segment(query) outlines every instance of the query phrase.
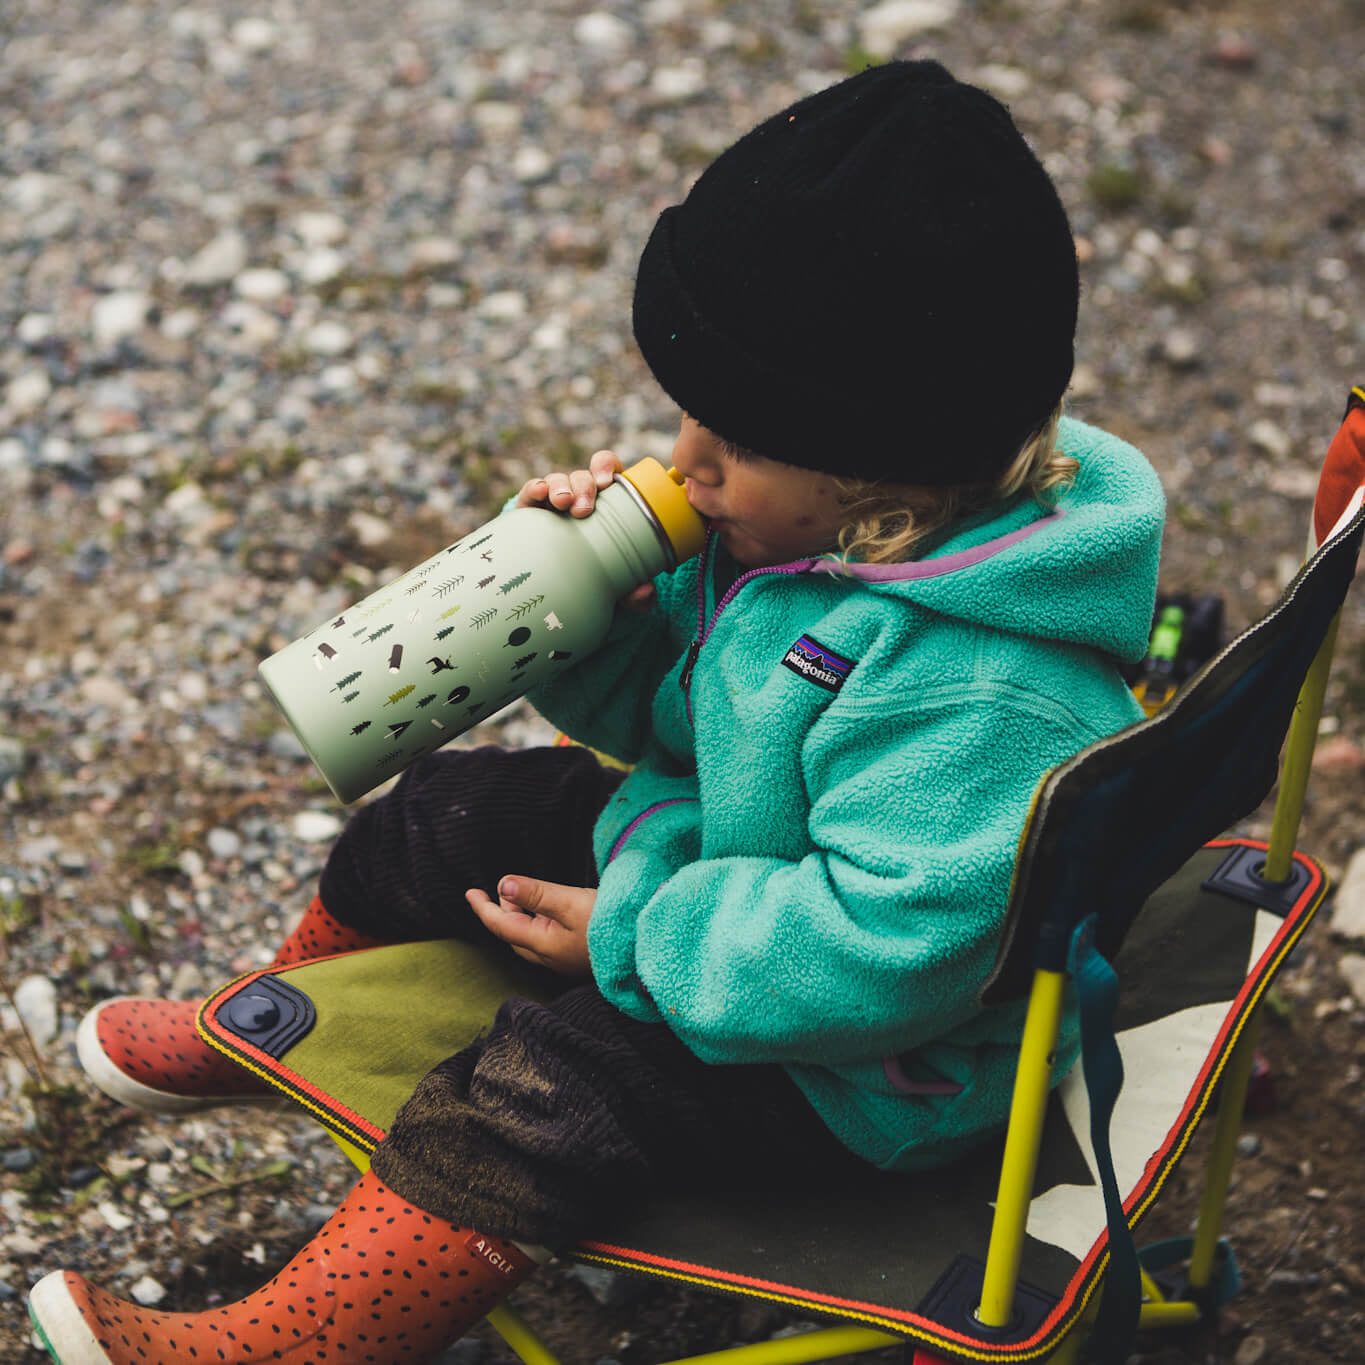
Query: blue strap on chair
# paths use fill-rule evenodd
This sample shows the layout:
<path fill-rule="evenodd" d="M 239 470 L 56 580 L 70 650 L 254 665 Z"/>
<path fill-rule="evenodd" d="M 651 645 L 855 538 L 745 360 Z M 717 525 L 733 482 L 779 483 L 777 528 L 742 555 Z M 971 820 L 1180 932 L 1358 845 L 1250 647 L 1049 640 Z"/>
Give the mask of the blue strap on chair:
<path fill-rule="evenodd" d="M 1080 1018 L 1083 1072 L 1090 1104 L 1090 1135 L 1106 1212 L 1109 1247 L 1109 1261 L 1100 1309 L 1086 1347 L 1094 1360 L 1122 1362 L 1128 1355 L 1137 1330 L 1141 1301 L 1139 1258 L 1127 1219 L 1115 1174 L 1110 1143 L 1110 1122 L 1125 1077 L 1113 1023 L 1119 999 L 1119 979 L 1095 944 L 1097 916 L 1092 914 L 1080 923 L 1073 934 L 1068 957 L 1068 970 L 1076 989 Z"/>

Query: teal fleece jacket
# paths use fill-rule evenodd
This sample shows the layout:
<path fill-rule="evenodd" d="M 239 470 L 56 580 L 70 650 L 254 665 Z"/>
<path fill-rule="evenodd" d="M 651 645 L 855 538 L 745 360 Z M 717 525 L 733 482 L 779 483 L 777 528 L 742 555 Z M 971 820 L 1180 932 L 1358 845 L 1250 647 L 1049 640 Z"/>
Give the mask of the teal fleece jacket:
<path fill-rule="evenodd" d="M 1084 746 L 1142 716 L 1116 665 L 1144 655 L 1152 617 L 1164 504 L 1156 474 L 1136 450 L 1106 432 L 1064 419 L 1060 444 L 1081 463 L 1078 479 L 1052 512 L 1025 497 L 962 521 L 924 558 L 892 565 L 843 564 L 829 556 L 744 573 L 715 596 L 715 547 L 657 582 L 657 605 L 649 612 L 619 612 L 604 648 L 531 695 L 538 709 L 573 738 L 634 765 L 594 830 L 600 885 L 587 936 L 593 971 L 604 996 L 637 1020 L 664 1022 L 706 1063 L 781 1063 L 834 1133 L 853 1151 L 878 1167 L 906 1169 L 944 1162 L 1006 1121 L 1024 1005 L 982 1009 L 977 993 L 994 960 L 1020 834 L 1041 776 Z M 1068 1012 L 1057 1074 L 1075 1057 L 1075 1021 Z"/>

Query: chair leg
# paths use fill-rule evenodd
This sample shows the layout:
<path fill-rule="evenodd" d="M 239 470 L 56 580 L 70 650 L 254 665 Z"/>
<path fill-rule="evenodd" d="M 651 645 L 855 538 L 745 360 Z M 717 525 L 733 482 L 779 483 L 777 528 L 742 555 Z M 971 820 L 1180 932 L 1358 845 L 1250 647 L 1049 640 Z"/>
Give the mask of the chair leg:
<path fill-rule="evenodd" d="M 1191 1290 L 1198 1295 L 1210 1287 L 1228 1187 L 1259 1035 L 1261 1014 L 1259 1006 L 1247 1021 L 1229 1059 L 1223 1079 L 1217 1120 L 1206 1167 L 1205 1186 L 1192 1246 L 1188 1275 Z"/>

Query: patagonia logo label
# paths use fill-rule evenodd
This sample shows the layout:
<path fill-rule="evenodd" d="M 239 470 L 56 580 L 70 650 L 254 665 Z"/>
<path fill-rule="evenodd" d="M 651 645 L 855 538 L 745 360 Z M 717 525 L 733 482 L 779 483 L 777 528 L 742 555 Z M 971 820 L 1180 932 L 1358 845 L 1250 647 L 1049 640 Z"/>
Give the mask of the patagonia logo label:
<path fill-rule="evenodd" d="M 803 634 L 789 649 L 782 662 L 784 666 L 809 681 L 831 692 L 837 692 L 844 682 L 853 666 L 853 662 L 836 654 L 809 636 Z"/>

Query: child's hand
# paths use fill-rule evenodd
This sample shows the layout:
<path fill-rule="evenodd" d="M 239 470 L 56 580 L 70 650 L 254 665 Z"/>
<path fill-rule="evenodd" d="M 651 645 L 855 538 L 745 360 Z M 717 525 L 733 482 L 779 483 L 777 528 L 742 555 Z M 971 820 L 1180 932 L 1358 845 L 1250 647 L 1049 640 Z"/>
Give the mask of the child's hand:
<path fill-rule="evenodd" d="M 477 888 L 466 891 L 466 899 L 482 923 L 496 936 L 509 944 L 518 956 L 565 975 L 586 976 L 591 972 L 585 934 L 597 893 L 592 889 L 512 876 L 504 877 L 498 885 L 499 900 L 496 904 Z"/>
<path fill-rule="evenodd" d="M 565 473 L 554 473 L 529 480 L 519 491 L 514 506 L 519 507 L 550 507 L 559 511 L 569 510 L 575 517 L 585 517 L 591 513 L 598 492 L 610 486 L 616 474 L 624 468 L 620 460 L 611 450 L 596 451 L 590 458 L 588 468 Z"/>

